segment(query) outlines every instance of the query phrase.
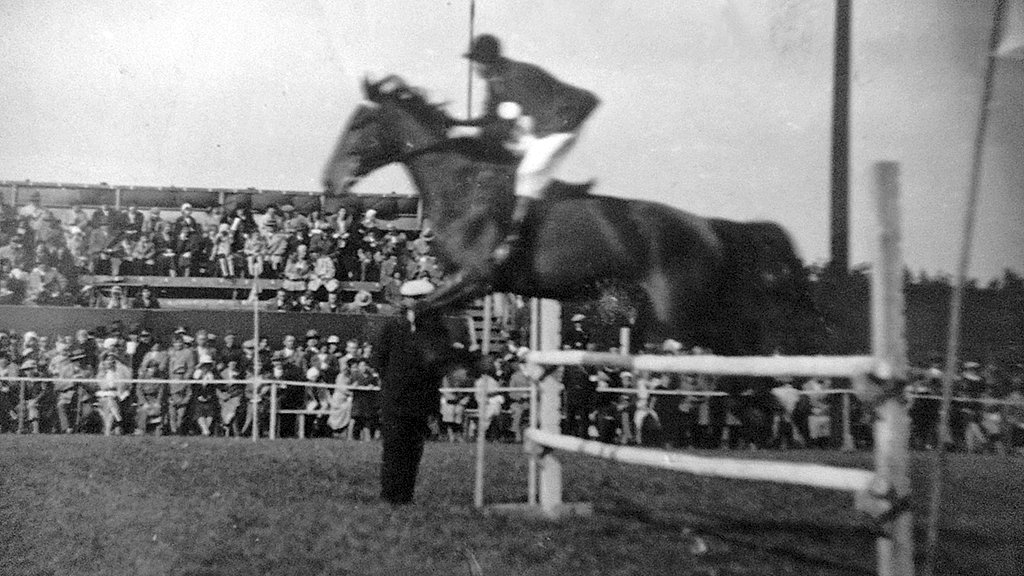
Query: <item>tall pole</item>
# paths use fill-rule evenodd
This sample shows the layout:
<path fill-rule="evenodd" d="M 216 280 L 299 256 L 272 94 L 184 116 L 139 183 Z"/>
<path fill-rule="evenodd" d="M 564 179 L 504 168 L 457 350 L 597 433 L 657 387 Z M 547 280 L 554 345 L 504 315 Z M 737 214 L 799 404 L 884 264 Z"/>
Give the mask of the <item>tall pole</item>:
<path fill-rule="evenodd" d="M 992 94 L 1005 5 L 1005 0 L 995 0 L 993 20 L 987 54 L 987 65 L 984 78 L 978 121 L 976 128 L 968 194 L 963 223 L 963 233 L 958 270 L 950 302 L 950 317 L 944 371 L 942 379 L 942 399 L 937 446 L 933 458 L 932 481 L 929 506 L 925 574 L 929 576 L 934 573 L 938 544 L 938 533 L 943 473 L 945 464 L 953 375 L 957 367 L 963 289 L 969 269 L 982 169 L 982 160 Z"/>
<path fill-rule="evenodd" d="M 252 441 L 258 441 L 259 435 L 258 409 L 259 399 L 259 383 L 261 371 L 259 341 L 260 343 L 259 326 L 259 278 L 254 278 L 252 298 L 253 298 L 253 348 L 254 352 L 253 363 L 253 387 L 252 404 L 251 408 L 252 412 Z"/>
<path fill-rule="evenodd" d="M 472 118 L 473 87 L 473 61 L 467 59 L 467 118 Z M 470 0 L 469 23 L 469 41 L 471 46 L 475 33 L 475 0 Z"/>
<path fill-rule="evenodd" d="M 844 275 L 849 268 L 849 108 L 850 74 L 851 0 L 836 0 L 834 44 L 833 79 L 832 135 L 831 149 L 830 270 L 840 276 Z"/>

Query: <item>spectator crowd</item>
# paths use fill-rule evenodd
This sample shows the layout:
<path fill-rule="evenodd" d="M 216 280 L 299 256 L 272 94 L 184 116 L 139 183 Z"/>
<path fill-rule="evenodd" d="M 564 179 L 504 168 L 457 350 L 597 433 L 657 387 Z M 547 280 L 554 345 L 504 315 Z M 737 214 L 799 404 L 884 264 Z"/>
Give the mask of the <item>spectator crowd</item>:
<path fill-rule="evenodd" d="M 368 342 L 321 335 L 311 329 L 300 339 L 288 334 L 279 343 L 243 341 L 230 332 L 219 337 L 208 330 L 180 327 L 165 339 L 116 322 L 110 326 L 78 331 L 73 337 L 0 333 L 0 432 L 53 433 L 248 435 L 255 421 L 261 436 L 268 432 L 272 399 L 277 412 L 278 436 L 377 438 L 379 427 L 379 379 L 370 362 L 372 347 Z M 739 391 L 735 384 L 704 375 L 637 373 L 617 369 L 570 366 L 552 371 L 563 387 L 563 433 L 610 443 L 672 448 L 839 448 L 843 443 L 843 398 L 834 392 L 847 386 L 829 379 L 781 380 L 766 388 L 762 382 Z M 527 350 L 508 338 L 487 356 L 468 354 L 472 360 L 446 374 L 438 410 L 431 424 L 434 438 L 456 442 L 476 435 L 482 423 L 490 440 L 520 442 L 529 417 L 529 383 L 542 375 L 524 361 Z M 957 377 L 949 447 L 967 452 L 1024 450 L 1024 371 L 1003 371 L 966 361 Z M 939 370 L 934 367 L 916 370 L 906 390 L 910 404 L 913 448 L 928 449 L 937 444 Z M 855 447 L 867 448 L 871 441 L 870 415 L 852 401 L 847 414 Z M 647 353 L 698 354 L 706 352 L 668 341 Z M 592 348 L 582 333 L 569 330 L 565 347 Z M 477 389 L 485 390 L 483 405 L 477 404 Z"/>
<path fill-rule="evenodd" d="M 371 292 L 359 293 L 352 301 L 357 307 L 398 302 L 398 285 L 405 280 L 427 277 L 437 282 L 443 274 L 431 250 L 432 230 L 399 230 L 394 224 L 380 221 L 374 208 L 357 215 L 342 207 L 332 214 L 313 209 L 302 214 L 292 204 L 272 205 L 258 213 L 243 206 L 230 211 L 221 206 L 200 212 L 187 203 L 170 219 L 158 207 L 143 211 L 132 205 L 123 211 L 105 205 L 91 211 L 74 205 L 61 221 L 52 209 L 41 207 L 38 196 L 33 196 L 27 205 L 17 209 L 0 203 L 0 303 L 67 305 L 83 303 L 78 280 L 82 275 L 261 278 L 281 280 L 283 287 L 277 295 L 280 310 L 337 311 L 350 299 L 341 296 L 341 282 L 380 282 L 383 290 L 375 303 Z M 105 294 L 101 307 L 130 307 L 133 301 L 125 295 Z"/>

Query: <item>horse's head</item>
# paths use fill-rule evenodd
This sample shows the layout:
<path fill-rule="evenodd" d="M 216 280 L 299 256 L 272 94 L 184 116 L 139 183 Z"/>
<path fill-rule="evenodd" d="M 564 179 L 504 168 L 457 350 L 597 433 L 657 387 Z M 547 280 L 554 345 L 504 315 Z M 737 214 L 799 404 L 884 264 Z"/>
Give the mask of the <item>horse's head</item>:
<path fill-rule="evenodd" d="M 448 116 L 437 106 L 430 104 L 420 92 L 407 86 L 399 77 L 389 76 L 378 82 L 363 81 L 365 101 L 359 105 L 350 117 L 337 143 L 323 174 L 323 184 L 327 193 L 344 193 L 362 177 L 381 167 L 403 159 L 418 151 L 426 149 L 444 138 L 445 130 L 450 123 Z"/>

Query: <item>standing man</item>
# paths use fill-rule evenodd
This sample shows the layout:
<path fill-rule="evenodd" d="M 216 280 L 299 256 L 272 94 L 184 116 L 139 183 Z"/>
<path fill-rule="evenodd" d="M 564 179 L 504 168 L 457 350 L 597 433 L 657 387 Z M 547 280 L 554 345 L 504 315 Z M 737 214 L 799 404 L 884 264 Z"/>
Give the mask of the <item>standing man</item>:
<path fill-rule="evenodd" d="M 531 201 L 539 198 L 552 177 L 555 168 L 571 149 L 583 124 L 601 101 L 591 92 L 562 82 L 538 66 L 502 56 L 500 41 L 492 35 L 484 34 L 474 39 L 470 51 L 463 55 L 473 62 L 478 75 L 487 82 L 488 93 L 485 113 L 479 118 L 458 123 L 449 133 L 450 137 L 476 137 L 482 134 L 500 136 L 509 150 L 521 157 L 516 172 L 514 191 L 517 200 L 509 232 L 505 239 L 496 249 L 492 257 L 495 264 L 503 264 L 518 241 Z"/>
<path fill-rule="evenodd" d="M 415 314 L 412 309 L 417 300 L 433 291 L 434 287 L 426 278 L 407 282 L 401 288 L 405 315 L 391 318 L 383 327 L 373 348 L 370 364 L 381 376 L 381 411 L 383 448 L 381 468 L 381 499 L 393 504 L 412 503 L 416 478 L 425 440 L 429 433 L 427 417 L 439 411 L 439 387 L 453 356 L 450 335 L 439 312 Z"/>

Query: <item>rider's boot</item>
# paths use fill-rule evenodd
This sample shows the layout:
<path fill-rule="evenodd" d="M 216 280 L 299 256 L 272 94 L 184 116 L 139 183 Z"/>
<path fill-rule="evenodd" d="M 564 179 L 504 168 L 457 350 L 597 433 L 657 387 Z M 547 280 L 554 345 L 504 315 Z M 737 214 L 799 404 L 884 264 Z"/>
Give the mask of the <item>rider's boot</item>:
<path fill-rule="evenodd" d="M 502 265 L 510 258 L 521 242 L 524 229 L 524 224 L 534 199 L 526 196 L 516 196 L 516 204 L 514 208 L 508 233 L 502 241 L 493 251 L 490 259 L 493 266 L 497 267 Z"/>

